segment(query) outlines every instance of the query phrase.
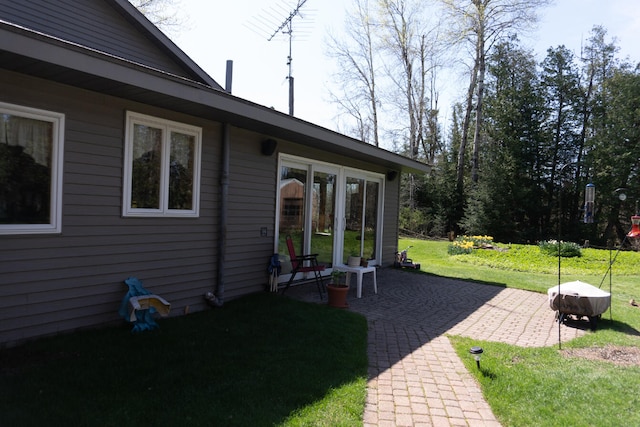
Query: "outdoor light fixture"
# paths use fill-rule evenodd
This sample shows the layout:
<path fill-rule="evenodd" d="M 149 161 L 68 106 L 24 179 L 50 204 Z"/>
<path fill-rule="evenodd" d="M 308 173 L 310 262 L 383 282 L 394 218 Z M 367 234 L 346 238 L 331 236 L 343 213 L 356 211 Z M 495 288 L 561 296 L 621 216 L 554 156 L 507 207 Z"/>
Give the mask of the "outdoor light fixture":
<path fill-rule="evenodd" d="M 477 368 L 480 369 L 480 361 L 483 350 L 480 346 L 475 346 L 470 349 L 470 353 L 473 355 L 477 365 Z"/>
<path fill-rule="evenodd" d="M 267 139 L 262 141 L 261 146 L 261 153 L 266 156 L 271 156 L 275 151 L 277 147 L 277 141 L 273 139 Z"/>
<path fill-rule="evenodd" d="M 585 224 L 594 222 L 594 213 L 595 191 L 595 185 L 591 183 L 588 183 L 585 189 L 585 194 L 584 217 L 584 222 Z"/>

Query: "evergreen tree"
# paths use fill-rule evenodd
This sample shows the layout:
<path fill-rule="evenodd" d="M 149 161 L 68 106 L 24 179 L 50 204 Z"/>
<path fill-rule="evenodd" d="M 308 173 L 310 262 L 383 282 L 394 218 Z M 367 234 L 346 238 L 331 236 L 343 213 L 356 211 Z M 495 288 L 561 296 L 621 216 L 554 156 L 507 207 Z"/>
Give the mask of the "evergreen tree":
<path fill-rule="evenodd" d="M 581 132 L 584 110 L 584 101 L 579 82 L 579 73 L 572 53 L 563 46 L 547 49 L 547 55 L 541 65 L 541 81 L 543 93 L 547 103 L 547 116 L 544 125 L 547 134 L 545 144 L 540 147 L 542 167 L 546 168 L 545 172 L 546 180 L 544 187 L 546 194 L 545 201 L 544 224 L 543 229 L 546 235 L 550 234 L 557 223 L 557 218 L 551 217 L 557 205 L 557 197 L 561 187 L 561 182 L 565 177 L 558 177 L 558 172 L 565 165 L 580 159 L 582 143 Z"/>
<path fill-rule="evenodd" d="M 607 224 L 602 231 L 604 238 L 616 238 L 621 241 L 629 230 L 628 217 L 637 213 L 640 190 L 638 186 L 640 180 L 640 70 L 619 69 L 603 84 L 602 95 L 607 101 L 607 116 L 602 128 L 591 141 L 591 156 L 596 174 L 595 179 L 601 192 L 601 222 Z M 624 188 L 629 200 L 625 210 L 622 202 L 614 196 L 616 188 Z"/>

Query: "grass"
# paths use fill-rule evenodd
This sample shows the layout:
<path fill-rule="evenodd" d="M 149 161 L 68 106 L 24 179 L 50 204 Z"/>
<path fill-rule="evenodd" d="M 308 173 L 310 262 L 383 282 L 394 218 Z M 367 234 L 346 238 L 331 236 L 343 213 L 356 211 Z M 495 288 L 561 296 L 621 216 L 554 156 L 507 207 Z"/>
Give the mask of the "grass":
<path fill-rule="evenodd" d="M 547 289 L 558 284 L 558 258 L 543 254 L 536 245 L 496 245 L 504 250 L 475 250 L 470 254 L 457 255 L 451 256 L 446 252 L 450 242 L 412 239 L 401 239 L 399 244 L 401 248 L 412 246 L 407 255 L 415 261 L 421 263 L 421 270 L 430 274 L 457 278 L 546 293 Z M 610 254 L 608 250 L 584 249 L 582 258 L 561 258 L 561 283 L 576 280 L 584 281 L 608 290 L 609 276 L 602 283 L 609 266 L 609 259 L 616 256 L 615 251 Z M 640 277 L 640 252 L 619 252 L 613 267 L 612 281 L 616 288 L 615 297 L 624 297 L 627 303 L 631 297 L 640 299 L 640 289 L 638 285 Z"/>
<path fill-rule="evenodd" d="M 600 426 L 640 425 L 640 366 L 622 367 L 607 361 L 564 357 L 556 346 L 543 348 L 525 348 L 494 342 L 486 342 L 459 337 L 450 337 L 459 356 L 481 385 L 484 395 L 496 416 L 503 426 Z M 546 293 L 547 289 L 558 284 L 558 259 L 542 253 L 537 246 L 511 245 L 500 245 L 505 251 L 473 250 L 471 254 L 451 256 L 447 254 L 448 242 L 441 242 L 401 239 L 400 247 L 413 246 L 408 255 L 421 265 L 422 272 L 465 279 Z M 597 330 L 563 345 L 563 349 L 602 347 L 611 345 L 640 347 L 640 308 L 629 305 L 630 299 L 640 300 L 640 254 L 635 252 L 621 252 L 613 265 L 613 275 L 605 277 L 610 261 L 615 255 L 606 250 L 585 249 L 581 258 L 562 258 L 561 281 L 565 282 L 578 279 L 609 290 L 609 279 L 612 285 L 612 310 L 604 314 Z M 484 348 L 480 371 L 469 354 L 469 348 L 477 345 Z"/>
<path fill-rule="evenodd" d="M 481 342 L 467 338 L 451 337 L 456 350 L 470 372 L 474 374 L 480 383 L 485 397 L 503 426 L 594 426 L 605 427 L 640 425 L 640 367 L 620 367 L 608 362 L 596 361 L 578 358 L 568 358 L 560 354 L 556 348 L 523 348 L 499 343 Z M 481 345 L 484 351 L 479 371 L 467 350 L 474 345 Z"/>
<path fill-rule="evenodd" d="M 54 425 L 79 426 L 189 425 L 198 426 L 294 426 L 311 425 L 318 426 L 359 425 L 362 419 L 366 390 L 367 367 L 366 344 L 366 321 L 362 316 L 322 305 L 308 304 L 266 293 L 245 297 L 228 303 L 222 308 L 160 321 L 160 329 L 147 333 L 131 335 L 129 326 L 82 332 L 40 340 L 16 348 L 0 350 L 0 411 L 3 425 L 28 426 Z"/>

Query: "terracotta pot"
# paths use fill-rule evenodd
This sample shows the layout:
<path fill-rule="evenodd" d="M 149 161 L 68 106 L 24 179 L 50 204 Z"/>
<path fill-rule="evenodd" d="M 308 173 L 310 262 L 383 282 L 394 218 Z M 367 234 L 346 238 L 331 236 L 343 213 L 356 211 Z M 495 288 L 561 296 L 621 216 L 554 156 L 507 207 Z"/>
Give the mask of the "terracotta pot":
<path fill-rule="evenodd" d="M 340 308 L 348 308 L 348 305 L 346 301 L 349 287 L 345 285 L 340 285 L 328 284 L 327 287 L 328 301 L 328 305 L 333 307 Z"/>

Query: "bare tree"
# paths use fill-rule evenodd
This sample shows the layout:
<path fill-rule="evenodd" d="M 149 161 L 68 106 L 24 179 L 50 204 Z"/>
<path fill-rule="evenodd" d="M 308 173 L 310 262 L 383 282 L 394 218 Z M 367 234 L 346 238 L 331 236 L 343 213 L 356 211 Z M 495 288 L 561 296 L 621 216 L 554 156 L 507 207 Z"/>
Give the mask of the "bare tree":
<path fill-rule="evenodd" d="M 388 74 L 397 90 L 403 95 L 404 99 L 400 104 L 405 106 L 408 122 L 408 141 L 409 153 L 412 158 L 418 154 L 418 133 L 419 123 L 417 115 L 422 108 L 424 97 L 424 89 L 419 70 L 415 70 L 416 60 L 421 61 L 419 50 L 415 45 L 416 31 L 414 24 L 416 17 L 417 10 L 410 7 L 405 0 L 381 0 L 381 13 L 384 23 L 385 33 L 384 37 L 386 50 L 395 61 L 388 70 Z M 401 72 L 393 72 L 398 64 Z"/>
<path fill-rule="evenodd" d="M 365 142 L 372 142 L 375 146 L 379 146 L 379 139 L 378 106 L 380 102 L 376 84 L 377 67 L 374 51 L 374 30 L 375 24 L 371 15 L 368 0 L 355 0 L 353 10 L 346 15 L 345 26 L 346 39 L 338 39 L 334 36 L 330 36 L 329 47 L 329 56 L 335 59 L 339 66 L 338 70 L 335 76 L 341 86 L 341 94 L 331 93 L 332 100 L 340 106 L 342 110 L 356 121 L 355 130 L 359 139 Z"/>
<path fill-rule="evenodd" d="M 181 0 L 128 0 L 155 25 L 159 28 L 168 33 L 174 33 L 184 26 L 186 22 L 184 18 L 180 16 L 179 10 L 181 5 Z"/>
<path fill-rule="evenodd" d="M 415 159 L 422 147 L 427 161 L 431 161 L 428 135 L 432 130 L 431 122 L 433 117 L 430 107 L 434 101 L 435 93 L 435 82 L 432 78 L 436 63 L 438 39 L 438 25 L 432 26 L 424 10 L 424 3 L 404 0 L 380 0 L 380 6 L 382 38 L 384 45 L 387 61 L 386 75 L 393 84 L 393 88 L 389 97 L 390 102 L 395 105 L 399 111 L 406 115 L 406 138 L 410 156 Z"/>
<path fill-rule="evenodd" d="M 432 110 L 437 94 L 435 90 L 435 46 L 439 43 L 437 29 L 430 28 L 424 0 L 353 0 L 353 9 L 348 12 L 345 27 L 346 38 L 331 38 L 328 55 L 338 62 L 338 71 L 334 76 L 340 87 L 340 93 L 331 93 L 332 99 L 356 124 L 354 129 L 360 139 L 371 140 L 378 146 L 382 133 L 393 135 L 394 145 L 398 136 L 410 157 L 419 158 L 421 148 L 427 161 L 433 158 L 433 143 L 438 143 L 437 132 L 437 113 Z"/>
<path fill-rule="evenodd" d="M 441 0 L 445 7 L 453 45 L 466 45 L 473 54 L 473 61 L 467 94 L 466 107 L 462 130 L 463 134 L 458 155 L 457 176 L 457 182 L 459 190 L 463 188 L 464 166 L 464 160 L 474 103 L 475 100 L 475 119 L 471 176 L 474 183 L 478 181 L 479 172 L 479 150 L 482 140 L 484 86 L 486 66 L 486 57 L 493 46 L 511 33 L 528 30 L 537 22 L 537 8 L 550 4 L 551 0 Z"/>

